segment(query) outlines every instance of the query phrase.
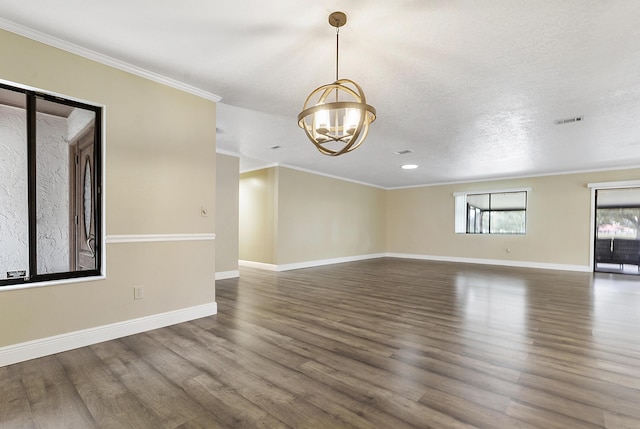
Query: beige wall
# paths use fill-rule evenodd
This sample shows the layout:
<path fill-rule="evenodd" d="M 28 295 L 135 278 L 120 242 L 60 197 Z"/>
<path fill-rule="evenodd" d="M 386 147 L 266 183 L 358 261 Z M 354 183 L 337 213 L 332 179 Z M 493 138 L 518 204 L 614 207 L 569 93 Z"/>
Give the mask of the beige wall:
<path fill-rule="evenodd" d="M 274 167 L 242 174 L 240 182 L 240 259 L 256 262 L 278 265 L 381 253 L 385 251 L 386 241 L 386 215 L 385 190 L 282 167 Z"/>
<path fill-rule="evenodd" d="M 240 259 L 277 265 L 293 264 L 339 258 L 383 253 L 439 259 L 460 260 L 506 264 L 588 270 L 591 262 L 591 190 L 587 187 L 588 183 L 640 180 L 640 169 L 608 171 L 411 188 L 394 190 L 385 190 L 282 167 L 275 167 L 241 175 Z M 532 188 L 528 196 L 527 231 L 526 235 L 467 235 L 454 233 L 454 193 L 499 190 L 511 188 Z"/>
<path fill-rule="evenodd" d="M 277 183 L 278 168 L 269 168 L 241 174 L 239 186 L 239 259 L 244 260 L 269 264 L 276 264 L 276 245 L 275 236 L 277 228 Z"/>
<path fill-rule="evenodd" d="M 0 78 L 100 104 L 106 105 L 106 235 L 153 234 L 214 233 L 215 179 L 215 103 L 4 31 L 0 31 Z M 30 340 L 213 302 L 215 298 L 215 243 L 211 241 L 184 241 L 159 243 L 115 243 L 106 245 L 107 280 L 95 281 L 0 292 L 0 347 Z M 145 286 L 144 300 L 133 301 L 134 285 Z M 212 216 L 200 217 L 200 206 L 209 206 Z"/>
<path fill-rule="evenodd" d="M 580 266 L 590 266 L 591 192 L 587 183 L 611 182 L 640 179 L 640 169 L 628 170 L 547 176 L 522 179 L 414 188 L 389 191 L 387 211 L 388 252 L 395 253 L 457 258 L 483 259 Z M 527 222 L 527 234 L 522 236 L 478 235 L 454 234 L 454 192 L 480 191 L 531 186 L 528 199 Z"/>
<path fill-rule="evenodd" d="M 279 167 L 277 223 L 277 265 L 301 262 L 384 253 L 386 245 L 386 206 L 385 191 L 381 189 L 282 167 Z"/>
<path fill-rule="evenodd" d="M 215 213 L 216 225 L 216 272 L 238 271 L 239 218 L 239 158 L 218 153 L 216 157 L 216 194 Z"/>

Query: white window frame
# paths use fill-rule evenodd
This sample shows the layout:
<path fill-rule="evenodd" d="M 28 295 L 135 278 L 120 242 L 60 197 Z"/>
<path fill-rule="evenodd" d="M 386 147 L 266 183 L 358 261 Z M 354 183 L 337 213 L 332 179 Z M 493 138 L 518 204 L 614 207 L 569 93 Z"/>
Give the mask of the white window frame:
<path fill-rule="evenodd" d="M 102 104 L 63 94 L 3 79 L 0 79 L 1 84 L 15 88 L 47 95 L 100 108 L 101 112 L 100 118 L 101 126 L 100 171 L 101 169 L 100 181 L 101 191 L 99 195 L 101 203 L 101 209 L 99 213 L 100 231 L 101 248 L 99 270 L 98 274 L 78 277 L 67 277 L 56 279 L 37 281 L 31 281 L 0 286 L 0 293 L 15 290 L 44 287 L 67 284 L 87 282 L 106 279 L 107 275 L 106 240 L 106 138 L 107 106 Z"/>
<path fill-rule="evenodd" d="M 495 189 L 491 190 L 484 190 L 460 192 L 454 192 L 454 214 L 455 218 L 454 227 L 454 232 L 457 234 L 480 235 L 524 235 L 522 234 L 467 234 L 467 195 L 488 194 L 510 193 L 519 192 L 526 192 L 526 198 L 527 204 L 525 210 L 526 213 L 529 209 L 528 204 L 529 194 L 533 189 L 530 187 L 523 187 L 521 188 Z M 527 227 L 525 223 L 525 236 L 526 234 Z M 525 219 L 529 217 L 526 215 Z"/>

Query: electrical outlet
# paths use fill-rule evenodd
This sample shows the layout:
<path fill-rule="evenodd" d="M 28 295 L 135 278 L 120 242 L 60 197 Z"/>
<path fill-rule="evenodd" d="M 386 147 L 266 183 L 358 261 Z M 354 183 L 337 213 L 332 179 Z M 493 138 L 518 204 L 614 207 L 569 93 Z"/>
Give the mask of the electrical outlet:
<path fill-rule="evenodd" d="M 134 300 L 144 299 L 144 288 L 141 286 L 138 286 L 134 287 Z"/>

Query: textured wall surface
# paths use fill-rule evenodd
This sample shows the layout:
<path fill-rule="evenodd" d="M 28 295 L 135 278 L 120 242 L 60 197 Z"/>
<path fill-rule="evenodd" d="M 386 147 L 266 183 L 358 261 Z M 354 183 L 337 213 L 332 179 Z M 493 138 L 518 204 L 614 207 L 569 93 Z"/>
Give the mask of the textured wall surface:
<path fill-rule="evenodd" d="M 44 114 L 38 114 L 36 126 L 38 135 L 37 144 L 37 239 L 38 273 L 49 273 L 69 270 L 69 168 L 67 134 L 67 119 Z M 6 278 L 7 270 L 28 270 L 27 174 L 26 122 L 24 110 L 6 106 L 0 106 L 0 148 L 3 154 L 0 165 L 0 278 Z"/>
<path fill-rule="evenodd" d="M 84 131 L 87 126 L 95 120 L 95 112 L 79 108 L 75 108 L 71 113 L 67 119 L 67 128 L 68 132 L 67 137 L 69 142 L 71 142 L 78 137 L 81 132 Z"/>
<path fill-rule="evenodd" d="M 36 185 L 37 252 L 38 274 L 64 272 L 69 270 L 69 149 L 66 137 L 68 133 L 66 119 L 45 114 L 37 114 L 36 139 L 37 180 Z"/>
<path fill-rule="evenodd" d="M 6 106 L 0 106 L 0 278 L 5 278 L 8 270 L 28 270 L 28 254 L 27 243 L 28 239 L 27 210 L 27 191 L 26 170 L 27 166 L 26 127 L 25 110 Z"/>

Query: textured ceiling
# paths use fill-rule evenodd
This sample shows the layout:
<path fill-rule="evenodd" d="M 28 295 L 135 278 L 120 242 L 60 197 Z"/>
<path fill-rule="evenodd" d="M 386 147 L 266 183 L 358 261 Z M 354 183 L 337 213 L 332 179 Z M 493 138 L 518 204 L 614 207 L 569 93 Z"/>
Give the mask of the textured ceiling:
<path fill-rule="evenodd" d="M 242 170 L 278 163 L 389 188 L 395 187 L 640 166 L 640 0 L 483 0 L 463 1 L 441 0 L 317 0 L 246 0 L 220 1 L 114 0 L 101 2 L 81 0 L 0 0 L 0 16 L 6 23 L 14 23 L 219 95 L 217 148 L 240 154 Z M 340 30 L 340 77 L 353 79 L 363 87 L 369 103 L 377 108 L 378 117 L 361 149 L 336 158 L 320 155 L 297 126 L 296 117 L 307 95 L 318 86 L 334 81 L 335 68 L 335 31 L 326 21 L 334 9 L 348 14 L 348 24 Z M 555 120 L 580 116 L 584 120 L 557 126 Z M 418 163 L 417 170 L 400 170 L 402 163 Z M 397 156 L 393 152 L 409 149 L 412 153 Z"/>

